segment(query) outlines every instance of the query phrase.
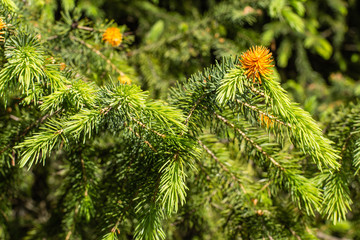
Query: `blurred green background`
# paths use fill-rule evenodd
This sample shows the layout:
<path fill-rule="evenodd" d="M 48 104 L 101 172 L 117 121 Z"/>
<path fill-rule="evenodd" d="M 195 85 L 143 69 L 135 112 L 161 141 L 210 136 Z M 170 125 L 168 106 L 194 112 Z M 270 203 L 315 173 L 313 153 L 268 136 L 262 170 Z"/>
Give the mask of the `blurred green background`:
<path fill-rule="evenodd" d="M 30 17 L 41 26 L 46 26 L 50 32 L 56 20 L 61 20 L 62 12 L 66 12 L 73 18 L 81 20 L 90 19 L 100 30 L 105 19 L 114 20 L 117 25 L 125 27 L 131 43 L 126 47 L 124 59 L 131 68 L 137 83 L 150 92 L 154 98 L 166 98 L 169 87 L 218 60 L 223 56 L 236 55 L 254 45 L 263 45 L 269 47 L 272 51 L 277 69 L 285 88 L 293 94 L 294 99 L 300 103 L 317 118 L 324 116 L 335 107 L 360 95 L 360 89 L 356 82 L 360 76 L 360 17 L 360 2 L 355 0 L 303 0 L 217 1 L 213 0 L 197 1 L 186 0 L 182 1 L 160 0 L 146 1 L 134 0 L 130 1 L 112 0 L 108 1 L 100 0 L 44 0 L 40 1 L 29 1 Z"/>
<path fill-rule="evenodd" d="M 131 78 L 133 83 L 140 85 L 144 90 L 148 90 L 153 98 L 167 99 L 170 87 L 175 86 L 177 82 L 182 82 L 193 74 L 229 55 L 235 56 L 255 45 L 267 46 L 272 52 L 275 64 L 283 86 L 299 104 L 326 128 L 336 112 L 352 102 L 356 103 L 360 93 L 360 1 L 354 0 L 345 1 L 341 0 L 225 0 L 221 1 L 209 0 L 165 0 L 131 0 L 127 1 L 115 0 L 25 0 L 16 2 L 35 31 L 41 33 L 41 40 L 54 53 L 62 56 L 69 67 L 77 70 L 86 77 L 93 79 L 101 86 L 110 76 L 102 76 L 104 69 L 98 61 L 91 59 L 78 59 L 83 55 L 74 53 L 78 50 L 65 42 L 60 48 L 55 38 L 57 34 L 75 26 L 85 26 L 95 30 L 82 34 L 82 39 L 91 41 L 123 71 Z M 324 239 L 360 238 L 357 227 L 360 223 L 356 192 L 352 196 L 354 203 L 353 210 L 349 215 L 349 220 L 335 225 L 325 223 L 320 220 L 318 226 L 323 235 L 317 237 Z M 123 44 L 116 48 L 100 49 L 101 33 L 109 26 L 118 26 L 124 34 Z M 42 195 L 42 189 L 32 189 L 35 198 Z M 46 169 L 37 168 L 38 176 L 46 175 Z M 359 189 L 359 183 L 357 179 L 352 185 L 353 189 Z M 14 205 L 15 213 L 23 203 L 20 199 L 18 205 Z M 33 179 L 42 183 L 42 179 Z"/>

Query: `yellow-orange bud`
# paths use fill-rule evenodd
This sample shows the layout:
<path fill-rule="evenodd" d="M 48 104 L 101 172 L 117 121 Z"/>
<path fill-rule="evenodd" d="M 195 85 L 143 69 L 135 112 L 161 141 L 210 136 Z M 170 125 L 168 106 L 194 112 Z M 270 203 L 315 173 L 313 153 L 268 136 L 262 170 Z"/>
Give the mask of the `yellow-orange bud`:
<path fill-rule="evenodd" d="M 108 27 L 103 35 L 103 41 L 110 43 L 111 45 L 115 47 L 120 45 L 122 41 L 122 35 L 119 28 L 113 27 Z"/>
<path fill-rule="evenodd" d="M 130 86 L 131 82 L 132 82 L 130 78 L 125 75 L 122 75 L 121 77 L 121 74 L 118 78 L 118 80 L 119 80 L 121 84 L 129 84 Z"/>
<path fill-rule="evenodd" d="M 241 57 L 240 61 L 242 65 L 242 67 L 245 71 L 245 73 L 249 79 L 253 79 L 254 84 L 256 79 L 257 79 L 261 85 L 261 77 L 268 78 L 269 74 L 273 73 L 270 67 L 273 67 L 272 62 L 272 53 L 270 53 L 270 50 L 262 46 L 256 46 L 251 48 L 247 51 L 241 55 Z"/>

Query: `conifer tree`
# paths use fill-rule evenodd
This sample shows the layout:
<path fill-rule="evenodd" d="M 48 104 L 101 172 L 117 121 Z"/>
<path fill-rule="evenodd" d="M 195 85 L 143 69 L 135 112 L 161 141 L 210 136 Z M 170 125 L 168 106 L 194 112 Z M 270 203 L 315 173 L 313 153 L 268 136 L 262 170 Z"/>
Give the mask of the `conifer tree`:
<path fill-rule="evenodd" d="M 177 36 L 165 32 L 166 18 L 177 23 L 186 19 L 179 14 L 170 17 L 161 7 L 163 3 L 135 1 L 123 11 L 138 9 L 135 14 L 161 15 L 163 19 L 157 20 L 143 38 L 144 44 L 132 51 L 130 45 L 135 44 L 134 35 L 127 26 L 99 18 L 98 1 L 80 1 L 62 0 L 59 9 L 56 2 L 1 0 L 0 15 L 0 127 L 0 239 L 160 239 L 315 239 L 319 236 L 316 229 L 327 221 L 334 224 L 351 219 L 356 222 L 357 205 L 352 206 L 359 185 L 357 176 L 360 165 L 359 115 L 360 109 L 357 103 L 345 102 L 342 109 L 327 113 L 329 117 L 320 124 L 284 89 L 275 59 L 280 67 L 286 67 L 291 56 L 290 49 L 295 48 L 299 65 L 305 68 L 300 77 L 299 84 L 305 84 L 314 73 L 306 56 L 306 47 L 328 60 L 332 46 L 317 31 L 309 19 L 303 19 L 305 8 L 303 1 L 273 1 L 248 5 L 230 1 L 232 6 L 243 7 L 240 12 L 230 11 L 225 2 L 216 4 L 215 21 L 208 16 L 178 25 Z M 241 43 L 225 39 L 212 33 L 235 24 L 241 29 L 256 22 L 256 16 L 262 15 L 255 7 L 268 9 L 272 22 L 266 25 L 262 40 L 266 45 L 273 36 L 285 35 L 279 46 L 279 53 L 275 58 L 269 48 L 256 44 Z M 211 45 L 218 60 L 201 69 L 197 51 L 207 44 Z M 194 73 L 180 80 L 181 74 L 169 71 L 185 62 L 190 66 L 183 74 Z M 186 46 L 180 40 L 188 37 L 200 46 Z M 203 58 L 210 57 L 210 48 L 203 47 Z M 200 32 L 196 32 L 210 21 L 213 25 Z M 338 59 L 342 58 L 338 45 L 334 47 Z M 161 54 L 168 43 L 168 52 Z M 307 37 L 307 29 L 314 30 Z M 306 38 L 305 46 L 301 40 Z"/>

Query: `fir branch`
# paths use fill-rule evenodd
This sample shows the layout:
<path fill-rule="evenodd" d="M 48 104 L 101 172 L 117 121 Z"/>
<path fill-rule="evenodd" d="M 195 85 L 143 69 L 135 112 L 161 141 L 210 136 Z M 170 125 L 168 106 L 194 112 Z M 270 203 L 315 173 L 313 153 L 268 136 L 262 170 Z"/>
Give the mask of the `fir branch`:
<path fill-rule="evenodd" d="M 281 170 L 283 171 L 284 169 L 277 161 L 266 152 L 264 151 L 262 147 L 257 144 L 256 143 L 255 141 L 251 139 L 242 131 L 238 128 L 236 128 L 234 124 L 228 121 L 227 119 L 220 115 L 215 112 L 214 111 L 214 115 L 223 122 L 227 125 L 234 129 L 236 131 L 247 141 L 251 143 L 255 149 L 256 149 L 263 155 L 273 163 L 271 164 L 273 164 Z"/>
<path fill-rule="evenodd" d="M 0 95 L 4 96 L 6 95 L 5 91 L 9 91 L 11 87 L 18 85 L 22 92 L 28 94 L 31 90 L 35 90 L 35 83 L 43 84 L 46 75 L 42 66 L 45 64 L 45 55 L 37 38 L 34 36 L 23 33 L 9 39 L 5 45 L 5 55 L 8 61 L 0 71 Z"/>
<path fill-rule="evenodd" d="M 295 104 L 291 102 L 284 89 L 281 88 L 280 84 L 270 77 L 263 82 L 262 86 L 265 93 L 260 95 L 264 97 L 266 102 L 270 101 L 270 106 L 275 116 L 279 116 L 283 121 L 291 125 L 290 131 L 293 144 L 300 146 L 301 150 L 310 155 L 321 170 L 323 165 L 336 169 L 341 165 L 336 161 L 339 157 L 331 145 L 332 142 L 324 137 L 319 127 L 311 117 L 310 114 L 300 108 Z M 254 88 L 246 76 L 243 69 L 237 67 L 229 69 L 221 81 L 221 84 L 217 91 L 217 101 L 221 104 L 225 104 L 226 102 L 235 100 L 236 93 L 237 94 L 243 95 L 246 89 L 252 90 Z"/>
<path fill-rule="evenodd" d="M 325 58 L 333 57 L 343 70 L 358 60 L 356 54 L 349 59 L 340 46 L 348 38 L 346 16 L 354 16 L 354 2 L 328 1 L 329 6 L 310 0 L 230 1 L 209 1 L 205 4 L 179 4 L 174 1 L 118 1 L 116 9 L 104 1 L 86 1 L 64 0 L 34 1 L 0 0 L 0 95 L 2 116 L 0 122 L 0 218 L 0 238 L 16 237 L 30 239 L 55 238 L 98 239 L 99 228 L 109 230 L 103 239 L 112 240 L 119 238 L 164 239 L 166 231 L 170 238 L 229 239 L 256 239 L 315 238 L 306 226 L 310 219 L 316 209 L 335 222 L 345 219 L 351 205 L 350 194 L 359 188 L 358 178 L 346 176 L 350 171 L 360 169 L 360 142 L 355 119 L 358 113 L 353 112 L 343 121 L 333 122 L 328 135 L 340 151 L 335 150 L 310 115 L 297 106 L 276 81 L 270 61 L 263 61 L 265 69 L 258 65 L 246 75 L 240 64 L 241 58 L 227 57 L 186 80 L 172 91 L 169 102 L 152 100 L 148 96 L 165 97 L 169 86 L 216 58 L 235 53 L 247 46 L 263 40 L 269 43 L 275 39 L 278 47 L 271 45 L 282 67 L 295 59 L 297 81 L 294 98 L 315 94 L 306 107 L 323 121 L 340 101 L 346 104 L 359 94 L 356 82 L 344 75 L 329 84 L 312 70 L 307 50 L 316 52 Z M 139 23 L 135 50 L 130 49 L 134 38 L 117 34 L 114 45 L 122 40 L 121 47 L 101 49 L 103 28 L 118 24 L 103 19 L 106 9 L 115 12 L 120 9 L 127 17 L 123 23 Z M 45 168 L 35 168 L 28 172 L 13 166 L 18 153 L 21 166 L 28 166 L 51 158 L 54 162 Z M 130 72 L 140 74 L 141 87 L 148 89 L 149 93 L 134 85 L 117 84 Z M 80 73 L 59 71 L 59 60 L 72 68 L 78 68 L 91 77 L 79 82 Z M 121 76 L 118 81 L 106 84 L 108 72 Z M 333 230 L 320 219 L 312 226 Z M 340 232 L 343 238 L 356 236 L 356 231 Z M 254 22 L 266 28 L 262 34 L 257 27 L 249 28 Z M 303 177 L 313 176 L 318 169 L 323 171 L 316 180 Z M 281 69 L 283 77 L 295 74 L 288 69 Z M 206 174 L 196 174 L 194 161 Z M 175 227 L 167 217 L 176 212 Z M 350 215 L 349 223 L 358 221 L 356 214 Z M 62 9 L 66 12 L 60 21 L 57 15 Z M 207 132 L 214 133 L 214 142 L 208 137 Z M 101 178 L 100 192 L 97 188 L 97 178 Z M 336 115 L 348 115 L 342 108 Z M 69 172 L 63 163 L 69 159 Z M 128 26 L 118 26 L 122 33 Z M 64 227 L 54 226 L 62 220 Z M 303 157 L 294 146 L 308 156 Z M 253 56 L 254 63 L 262 56 Z M 359 212 L 355 203 L 353 213 Z M 94 209 L 103 211 L 92 215 Z M 45 200 L 46 214 L 41 214 L 44 207 Z M 63 191 L 59 198 L 59 186 Z"/>
<path fill-rule="evenodd" d="M 309 214 L 314 215 L 314 209 L 317 210 L 320 208 L 321 197 L 319 189 L 316 188 L 315 184 L 300 174 L 300 173 L 296 168 L 292 167 L 285 168 L 282 164 L 277 161 L 271 156 L 259 145 L 255 141 L 249 137 L 241 130 L 228 120 L 214 111 L 214 115 L 220 120 L 240 134 L 244 140 L 245 139 L 248 142 L 262 155 L 267 159 L 275 166 L 278 171 L 270 170 L 270 177 L 274 184 L 285 187 L 290 193 L 293 200 L 298 204 L 300 208 L 304 207 L 306 212 Z"/>
<path fill-rule="evenodd" d="M 36 164 L 41 158 L 44 164 L 45 157 L 50 154 L 55 145 L 61 140 L 68 141 L 63 135 L 63 131 L 64 133 L 63 127 L 61 123 L 54 120 L 51 120 L 42 127 L 40 127 L 41 132 L 36 133 L 32 136 L 27 138 L 15 148 L 26 148 L 21 152 L 20 168 L 26 165 L 30 168 L 35 162 Z"/>
<path fill-rule="evenodd" d="M 171 134 L 175 134 L 179 132 L 180 131 L 187 131 L 187 127 L 183 123 L 184 120 L 182 112 L 175 108 L 162 101 L 158 100 L 159 101 L 147 101 L 145 104 L 146 106 L 145 110 L 146 116 L 148 118 L 147 121 L 151 122 L 154 120 L 160 124 L 161 124 L 163 129 L 167 131 L 170 131 Z"/>
<path fill-rule="evenodd" d="M 190 110 L 190 111 L 186 119 L 185 120 L 184 124 L 187 126 L 188 126 L 188 123 L 195 110 L 203 99 L 205 98 L 206 94 L 202 94 L 204 95 L 201 95 Z"/>
<path fill-rule="evenodd" d="M 166 135 L 160 133 L 146 126 L 145 124 L 138 120 L 132 117 L 131 116 L 131 120 L 138 124 L 140 126 L 144 128 L 145 129 L 147 129 L 159 136 L 163 138 L 167 137 L 166 136 Z"/>
<path fill-rule="evenodd" d="M 292 127 L 290 131 L 294 140 L 293 143 L 300 146 L 301 150 L 310 155 L 321 170 L 323 165 L 336 169 L 340 168 L 340 164 L 336 161 L 339 157 L 331 145 L 331 141 L 324 137 L 319 127 L 311 117 L 309 113 L 292 103 L 286 94 L 284 89 L 281 88 L 280 84 L 272 79 L 269 79 L 263 82 L 265 93 L 271 97 L 271 107 L 275 114 L 280 116 L 284 121 L 289 123 Z"/>
<path fill-rule="evenodd" d="M 224 76 L 220 83 L 220 85 L 217 91 L 217 98 L 216 98 L 219 103 L 224 105 L 227 101 L 234 101 L 235 97 L 237 93 L 242 94 L 244 93 L 246 88 L 249 84 L 247 78 L 242 69 L 238 68 L 233 68 L 235 69 L 230 69 L 228 73 Z"/>
<path fill-rule="evenodd" d="M 70 40 L 71 39 L 78 42 L 86 47 L 92 51 L 99 56 L 109 64 L 113 70 L 115 70 L 121 77 L 126 76 L 126 74 L 125 74 L 113 63 L 112 63 L 110 59 L 109 59 L 102 53 L 91 45 L 80 39 L 74 36 L 70 36 Z"/>
<path fill-rule="evenodd" d="M 170 159 L 164 164 L 160 170 L 160 192 L 162 199 L 162 204 L 166 211 L 166 213 L 170 215 L 173 212 L 177 213 L 179 204 L 184 205 L 185 201 L 187 187 L 185 183 L 186 176 L 184 168 L 184 160 L 180 153 L 181 146 L 177 146 L 178 149 L 171 159 Z M 196 102 L 188 115 L 185 120 L 185 125 L 186 127 L 195 109 L 201 101 L 203 97 L 200 97 Z M 188 148 L 187 158 L 193 157 L 195 156 L 191 153 L 192 149 Z M 182 137 L 187 129 L 188 128 L 183 128 L 179 136 Z"/>
<path fill-rule="evenodd" d="M 44 122 L 46 120 L 54 116 L 60 112 L 60 109 L 52 114 L 46 114 L 38 119 L 28 126 L 25 129 L 22 133 L 17 135 L 17 137 L 13 139 L 10 143 L 0 150 L 0 155 L 2 154 L 8 149 L 16 145 L 17 142 L 24 137 L 34 128 L 38 126 Z"/>
<path fill-rule="evenodd" d="M 67 110 L 68 112 L 73 110 L 77 111 L 85 107 L 90 108 L 95 107 L 96 101 L 94 97 L 99 91 L 93 84 L 85 82 L 80 80 L 76 80 L 70 84 L 64 86 L 57 89 L 56 91 L 42 99 L 43 102 L 39 108 L 43 111 L 52 113 L 52 112 L 62 108 Z"/>
<path fill-rule="evenodd" d="M 257 95 L 263 97 L 266 101 L 271 100 L 271 97 L 267 95 L 262 91 L 254 87 L 254 85 L 248 81 L 248 80 L 243 69 L 236 65 L 234 68 L 228 70 L 227 72 L 221 80 L 220 85 L 217 90 L 217 100 L 220 104 L 224 104 L 228 101 L 234 101 L 237 93 L 241 95 L 244 94 L 245 90 L 249 90 Z"/>
<path fill-rule="evenodd" d="M 160 240 L 165 239 L 165 234 L 162 228 L 161 224 L 161 220 L 163 217 L 163 215 L 161 211 L 158 205 L 157 207 L 154 203 L 147 207 L 147 209 L 139 208 L 137 212 L 141 210 L 143 216 L 139 221 L 138 225 L 135 229 L 135 239 L 138 240 Z"/>
<path fill-rule="evenodd" d="M 266 112 L 262 111 L 258 108 L 255 106 L 249 104 L 245 102 L 241 101 L 237 99 L 235 101 L 240 104 L 248 108 L 253 110 L 253 111 L 257 112 L 262 115 L 265 116 L 266 116 L 273 121 L 277 122 L 278 123 L 287 127 L 291 128 L 291 125 L 280 120 L 274 116 Z"/>
<path fill-rule="evenodd" d="M 247 192 L 243 185 L 241 183 L 240 179 L 236 177 L 234 173 L 227 168 L 218 158 L 203 142 L 199 139 L 198 138 L 198 142 L 202 148 L 204 148 L 207 153 L 215 160 L 224 171 L 228 173 L 235 182 L 239 182 L 238 183 L 243 192 L 246 194 Z"/>
<path fill-rule="evenodd" d="M 297 240 L 302 240 L 300 236 L 291 228 L 289 228 L 290 231 L 293 236 L 296 237 Z"/>
<path fill-rule="evenodd" d="M 159 191 L 160 196 L 161 194 L 162 205 L 165 210 L 169 215 L 173 212 L 178 212 L 178 206 L 184 204 L 186 200 L 186 191 L 187 189 L 185 181 L 186 177 L 184 166 L 184 161 L 182 157 L 176 154 L 173 159 L 169 159 L 167 163 L 164 164 L 160 171 L 161 175 L 159 186 L 160 190 Z"/>
<path fill-rule="evenodd" d="M 359 172 L 360 168 L 360 137 L 357 141 L 356 139 L 354 152 L 353 159 L 353 165 L 356 169 L 355 175 L 356 174 Z"/>
<path fill-rule="evenodd" d="M 4 6 L 8 9 L 13 12 L 17 11 L 18 9 L 17 5 L 11 0 L 1 0 L 3 6 Z"/>
<path fill-rule="evenodd" d="M 351 208 L 352 201 L 350 197 L 350 191 L 343 172 L 338 171 L 332 172 L 328 171 L 324 172 L 318 177 L 321 183 L 324 183 L 324 194 L 323 207 L 322 211 L 327 217 L 329 219 L 335 224 L 338 222 L 346 219 L 346 214 Z"/>
<path fill-rule="evenodd" d="M 93 130 L 97 128 L 104 117 L 101 111 L 101 110 L 94 109 L 96 110 L 82 109 L 80 112 L 70 117 L 66 123 L 65 124 L 65 128 L 64 130 L 66 135 L 69 135 L 79 140 L 80 136 L 83 136 L 83 143 L 85 143 L 86 137 L 91 138 L 92 134 L 93 134 Z"/>
<path fill-rule="evenodd" d="M 149 141 L 142 139 L 142 138 L 138 132 L 135 132 L 133 128 L 129 126 L 128 125 L 128 129 L 135 134 L 136 138 L 137 136 L 138 138 L 143 140 L 145 144 L 146 144 L 155 152 L 157 152 L 157 150 L 153 147 Z M 125 126 L 127 126 L 126 122 L 125 124 L 124 122 Z"/>

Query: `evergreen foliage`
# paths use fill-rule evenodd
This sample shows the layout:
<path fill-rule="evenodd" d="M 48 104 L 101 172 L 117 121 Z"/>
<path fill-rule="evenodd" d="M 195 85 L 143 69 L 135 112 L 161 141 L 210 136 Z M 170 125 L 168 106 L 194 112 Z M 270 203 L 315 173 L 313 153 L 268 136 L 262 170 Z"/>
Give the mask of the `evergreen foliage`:
<path fill-rule="evenodd" d="M 345 2 L 338 0 L 319 1 L 283 0 L 257 1 L 139 1 L 81 1 L 68 0 L 30 1 L 1 0 L 0 23 L 0 239 L 150 239 L 317 239 L 332 234 L 355 238 L 360 236 L 357 197 L 359 191 L 360 147 L 360 108 L 355 98 L 359 96 L 359 84 L 350 77 L 360 77 L 356 71 L 352 72 L 352 62 L 359 62 L 354 53 L 349 59 L 342 47 L 352 43 L 346 30 L 350 25 L 346 18 L 351 6 L 358 6 L 356 1 Z M 332 59 L 340 73 L 324 74 L 313 66 L 313 61 L 319 58 L 323 61 Z M 351 231 L 341 234 L 341 224 L 350 225 Z M 269 46 L 274 55 L 264 47 L 249 47 L 262 44 Z M 103 20 L 105 15 L 116 20 Z"/>

